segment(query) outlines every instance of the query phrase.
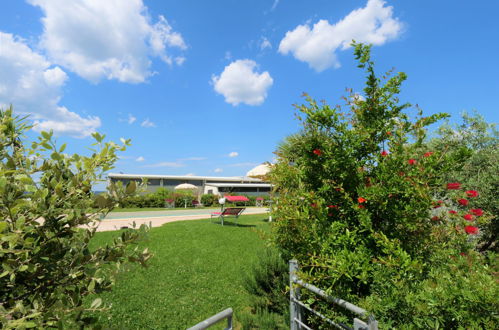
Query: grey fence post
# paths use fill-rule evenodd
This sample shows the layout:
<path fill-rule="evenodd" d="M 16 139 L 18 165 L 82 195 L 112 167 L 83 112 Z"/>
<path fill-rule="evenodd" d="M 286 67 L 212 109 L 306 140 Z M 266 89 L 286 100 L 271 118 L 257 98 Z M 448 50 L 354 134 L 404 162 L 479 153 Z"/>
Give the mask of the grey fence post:
<path fill-rule="evenodd" d="M 297 288 L 294 282 L 296 278 L 296 273 L 298 270 L 298 261 L 294 259 L 289 261 L 289 275 L 290 281 L 289 279 L 290 287 L 290 330 L 299 330 L 298 324 L 295 319 L 301 320 L 300 309 L 299 305 L 294 302 L 294 299 L 299 299 L 299 288 Z"/>

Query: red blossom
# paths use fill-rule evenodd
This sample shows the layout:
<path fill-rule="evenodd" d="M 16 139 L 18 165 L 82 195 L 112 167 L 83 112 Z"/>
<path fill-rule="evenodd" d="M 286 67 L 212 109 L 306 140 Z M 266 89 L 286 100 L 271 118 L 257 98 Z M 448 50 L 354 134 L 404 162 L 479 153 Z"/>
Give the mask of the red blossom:
<path fill-rule="evenodd" d="M 468 205 L 469 201 L 466 199 L 459 199 L 458 202 L 459 204 L 464 206 Z"/>
<path fill-rule="evenodd" d="M 432 152 L 426 152 L 424 155 L 424 157 L 429 157 L 434 153 Z"/>
<path fill-rule="evenodd" d="M 447 185 L 447 189 L 450 190 L 456 190 L 460 189 L 461 184 L 457 182 L 453 182 L 455 183 L 448 183 Z"/>
<path fill-rule="evenodd" d="M 449 213 L 452 214 L 457 214 L 457 211 L 453 210 L 449 210 Z"/>
<path fill-rule="evenodd" d="M 478 234 L 479 229 L 477 228 L 479 227 L 471 226 L 465 226 L 465 228 L 464 229 L 467 234 L 474 235 Z"/>
<path fill-rule="evenodd" d="M 367 201 L 366 199 L 362 197 L 358 197 L 358 201 L 359 203 L 363 203 Z"/>
<path fill-rule="evenodd" d="M 477 209 L 471 209 L 470 212 L 474 214 L 476 216 L 482 216 L 483 214 L 483 210 L 479 208 Z"/>
<path fill-rule="evenodd" d="M 393 134 L 389 131 L 387 131 L 386 134 L 390 136 Z"/>
<path fill-rule="evenodd" d="M 473 215 L 469 214 L 466 214 L 462 217 L 466 220 L 469 221 L 473 221 Z"/>
<path fill-rule="evenodd" d="M 331 208 L 338 208 L 338 206 L 336 205 L 329 205 L 326 207 Z"/>
<path fill-rule="evenodd" d="M 467 254 L 463 252 L 462 253 L 461 251 L 460 256 L 466 256 Z"/>
<path fill-rule="evenodd" d="M 381 156 L 386 157 L 389 153 L 385 150 L 384 149 L 381 153 Z"/>
<path fill-rule="evenodd" d="M 467 196 L 471 198 L 473 197 L 477 197 L 479 195 L 477 191 L 473 190 L 469 190 L 467 191 L 466 192 Z"/>
<path fill-rule="evenodd" d="M 441 200 L 439 200 L 434 203 L 435 204 L 433 208 L 437 208 L 441 207 L 444 202 Z"/>
<path fill-rule="evenodd" d="M 317 204 L 316 203 L 312 203 L 311 206 L 311 207 L 316 208 L 317 206 Z"/>
<path fill-rule="evenodd" d="M 322 155 L 322 151 L 319 149 L 314 149 L 313 152 L 315 155 L 320 156 Z"/>
<path fill-rule="evenodd" d="M 359 209 L 365 209 L 365 206 L 361 204 L 358 204 Z"/>
<path fill-rule="evenodd" d="M 436 221 L 440 220 L 441 219 L 437 216 L 433 216 L 431 219 L 431 220 Z"/>
<path fill-rule="evenodd" d="M 408 162 L 410 165 L 414 165 L 416 162 L 416 160 L 414 159 L 409 159 Z"/>

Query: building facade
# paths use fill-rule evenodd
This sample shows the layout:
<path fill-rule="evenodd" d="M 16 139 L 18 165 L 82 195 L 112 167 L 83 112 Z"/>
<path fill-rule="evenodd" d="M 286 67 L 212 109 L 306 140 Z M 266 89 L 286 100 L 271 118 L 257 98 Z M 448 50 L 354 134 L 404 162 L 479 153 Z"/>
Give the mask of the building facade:
<path fill-rule="evenodd" d="M 136 174 L 110 173 L 108 176 L 108 182 L 121 182 L 125 185 L 132 181 L 142 182 L 145 179 L 147 179 L 147 192 L 154 192 L 159 188 L 165 188 L 173 191 L 176 186 L 185 183 L 192 184 L 198 188 L 197 195 L 206 194 L 224 195 L 227 194 L 237 194 L 252 195 L 256 196 L 269 194 L 272 187 L 271 183 L 265 182 L 260 179 L 248 177 L 222 177 L 200 176 L 186 176 L 164 175 Z"/>

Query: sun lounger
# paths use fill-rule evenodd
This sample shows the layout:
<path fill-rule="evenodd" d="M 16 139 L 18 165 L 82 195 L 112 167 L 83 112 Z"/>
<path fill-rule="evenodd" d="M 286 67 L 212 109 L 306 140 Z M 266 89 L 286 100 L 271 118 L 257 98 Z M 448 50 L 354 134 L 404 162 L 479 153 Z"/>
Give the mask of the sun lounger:
<path fill-rule="evenodd" d="M 227 217 L 233 217 L 236 219 L 240 216 L 245 209 L 246 208 L 238 207 L 228 207 L 230 208 L 226 208 L 221 212 L 215 212 L 211 213 L 211 218 L 216 217 L 218 217 L 221 221 L 222 226 L 223 226 L 224 218 Z"/>

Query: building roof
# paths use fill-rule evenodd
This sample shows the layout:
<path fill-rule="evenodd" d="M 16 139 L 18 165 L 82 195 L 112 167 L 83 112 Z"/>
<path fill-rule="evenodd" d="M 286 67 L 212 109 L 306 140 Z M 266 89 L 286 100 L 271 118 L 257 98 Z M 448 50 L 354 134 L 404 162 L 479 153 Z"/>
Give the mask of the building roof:
<path fill-rule="evenodd" d="M 190 180 L 204 180 L 228 182 L 262 182 L 261 179 L 245 177 L 225 177 L 203 176 L 188 176 L 166 175 L 137 174 L 112 173 L 109 173 L 108 176 L 109 178 L 132 179 L 138 179 L 142 178 L 153 179 L 167 179 Z"/>

